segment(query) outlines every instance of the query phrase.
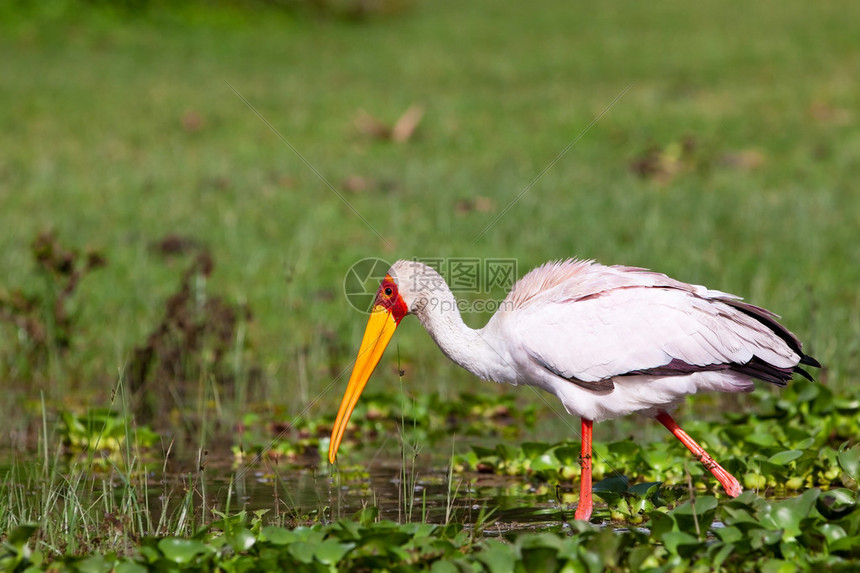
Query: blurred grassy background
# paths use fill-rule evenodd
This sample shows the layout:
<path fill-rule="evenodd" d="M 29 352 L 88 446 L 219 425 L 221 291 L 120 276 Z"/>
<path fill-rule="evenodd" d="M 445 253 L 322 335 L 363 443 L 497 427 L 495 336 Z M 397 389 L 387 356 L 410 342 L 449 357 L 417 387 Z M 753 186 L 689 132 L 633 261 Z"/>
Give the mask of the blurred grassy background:
<path fill-rule="evenodd" d="M 156 325 L 186 263 L 165 261 L 149 248 L 167 234 L 189 237 L 208 247 L 216 266 L 204 290 L 251 309 L 241 376 L 256 371 L 246 398 L 298 412 L 350 364 L 366 320 L 343 298 L 342 279 L 350 264 L 365 257 L 517 257 L 521 273 L 549 259 L 575 257 L 653 268 L 683 280 L 738 294 L 779 313 L 828 369 L 819 378 L 839 388 L 850 388 L 860 364 L 860 128 L 860 6 L 854 2 L 680 2 L 453 2 L 365 3 L 367 12 L 357 17 L 351 3 L 191 3 L 179 8 L 161 2 L 85 3 L 70 1 L 8 2 L 0 10 L 0 290 L 41 289 L 28 248 L 37 233 L 52 228 L 63 245 L 102 251 L 108 264 L 84 278 L 73 300 L 76 330 L 71 350 L 56 367 L 20 378 L 10 366 L 16 331 L 0 323 L 0 358 L 9 398 L 3 414 L 16 421 L 43 389 L 50 403 L 105 402 L 131 355 Z M 449 392 L 478 382 L 445 361 L 415 321 L 406 321 L 373 384 L 395 385 L 398 356 L 407 369 L 406 386 Z M 412 138 L 401 144 L 367 135 L 355 124 L 362 111 L 389 124 L 416 103 L 426 111 Z M 477 235 L 629 85 L 629 91 L 479 240 Z M 245 97 L 386 240 L 381 240 L 229 88 Z M 341 397 L 343 378 L 318 406 L 329 412 Z M 471 315 L 466 322 L 478 327 L 487 317 Z"/>

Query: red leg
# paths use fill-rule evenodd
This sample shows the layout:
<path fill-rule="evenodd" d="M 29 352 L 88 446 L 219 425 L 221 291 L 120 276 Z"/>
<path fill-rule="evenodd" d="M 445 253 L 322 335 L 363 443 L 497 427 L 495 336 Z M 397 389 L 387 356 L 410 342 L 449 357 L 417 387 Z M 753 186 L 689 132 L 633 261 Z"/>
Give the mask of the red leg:
<path fill-rule="evenodd" d="M 581 454 L 579 460 L 581 468 L 580 491 L 579 503 L 575 512 L 574 518 L 578 520 L 590 521 L 593 506 L 592 499 L 592 429 L 593 421 L 582 418 L 582 439 Z"/>
<path fill-rule="evenodd" d="M 728 495 L 732 497 L 736 497 L 742 493 L 742 489 L 738 481 L 712 458 L 708 453 L 679 426 L 667 412 L 662 412 L 656 417 L 669 431 L 691 451 L 696 458 L 704 467 L 710 471 L 723 487 Z"/>

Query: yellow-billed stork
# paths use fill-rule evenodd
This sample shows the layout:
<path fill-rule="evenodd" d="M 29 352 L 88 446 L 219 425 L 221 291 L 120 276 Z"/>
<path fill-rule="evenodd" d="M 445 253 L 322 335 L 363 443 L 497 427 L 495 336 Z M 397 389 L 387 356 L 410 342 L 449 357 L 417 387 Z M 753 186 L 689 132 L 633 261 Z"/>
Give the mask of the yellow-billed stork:
<path fill-rule="evenodd" d="M 602 265 L 592 261 L 570 260 L 546 263 L 519 279 L 485 327 L 474 331 L 463 323 L 455 297 L 441 275 L 422 262 L 403 260 L 394 263 L 379 287 L 355 363 L 332 433 L 328 458 L 333 464 L 347 423 L 359 397 L 399 323 L 407 314 L 414 314 L 447 357 L 481 379 L 536 386 L 558 397 L 568 412 L 581 418 L 582 434 L 580 499 L 574 517 L 588 521 L 592 514 L 591 459 L 592 423 L 635 413 L 654 417 L 673 433 L 716 478 L 731 497 L 742 493 L 740 483 L 678 426 L 669 413 L 688 395 L 703 391 L 750 392 L 755 378 L 783 387 L 796 373 L 812 379 L 799 365 L 821 366 L 815 359 L 805 354 L 797 337 L 780 324 L 772 312 L 744 302 L 736 296 L 679 281 L 646 269 Z"/>

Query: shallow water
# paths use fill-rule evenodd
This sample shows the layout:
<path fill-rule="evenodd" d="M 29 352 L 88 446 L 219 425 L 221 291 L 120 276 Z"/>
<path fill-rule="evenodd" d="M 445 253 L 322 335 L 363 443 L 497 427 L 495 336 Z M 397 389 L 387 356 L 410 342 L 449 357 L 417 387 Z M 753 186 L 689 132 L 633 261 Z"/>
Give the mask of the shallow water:
<path fill-rule="evenodd" d="M 208 464 L 204 478 L 211 501 L 222 507 L 226 506 L 229 491 L 231 506 L 251 511 L 269 509 L 269 515 L 326 521 L 351 516 L 368 505 L 379 509 L 379 518 L 400 522 L 418 521 L 433 523 L 455 522 L 470 526 L 484 526 L 488 534 L 520 530 L 532 530 L 563 526 L 572 516 L 573 508 L 559 501 L 561 495 L 570 491 L 570 484 L 558 491 L 555 485 L 533 485 L 521 479 L 471 473 L 454 475 L 449 486 L 447 471 L 430 468 L 410 468 L 404 482 L 399 461 L 376 462 L 367 470 L 355 467 L 331 475 L 308 468 L 294 468 L 255 464 L 226 471 L 216 471 Z"/>
<path fill-rule="evenodd" d="M 356 463 L 358 456 L 342 456 L 335 468 L 315 454 L 291 463 L 250 457 L 239 461 L 227 449 L 207 452 L 201 464 L 194 452 L 171 452 L 167 461 L 156 459 L 130 472 L 106 459 L 83 456 L 69 457 L 51 455 L 49 472 L 45 471 L 43 458 L 31 453 L 0 461 L 0 474 L 7 476 L 4 485 L 30 508 L 20 521 L 37 520 L 47 491 L 67 492 L 74 487 L 74 495 L 60 496 L 97 511 L 96 522 L 112 514 L 121 516 L 130 497 L 149 516 L 141 521 L 152 524 L 175 523 L 183 507 L 192 510 L 191 522 L 200 524 L 219 519 L 218 513 L 254 512 L 265 510 L 265 523 L 302 524 L 331 521 L 352 516 L 367 506 L 378 508 L 379 518 L 398 522 L 457 523 L 482 529 L 488 536 L 514 531 L 563 527 L 573 513 L 573 505 L 560 500 L 572 501 L 572 484 L 533 484 L 522 478 L 473 473 L 456 473 L 450 479 L 445 466 L 451 455 L 425 450 L 413 464 L 384 457 L 385 448 L 376 449 L 367 466 Z M 405 464 L 407 476 L 401 475 Z M 105 503 L 106 496 L 114 503 Z"/>
<path fill-rule="evenodd" d="M 574 482 L 540 484 L 521 477 L 507 477 L 481 473 L 455 473 L 450 483 L 446 468 L 454 450 L 468 451 L 472 443 L 490 445 L 498 443 L 498 437 L 476 436 L 451 438 L 451 444 L 422 445 L 418 455 L 404 463 L 398 455 L 403 446 L 393 437 L 378 436 L 373 440 L 351 445 L 351 451 L 341 455 L 337 466 L 331 467 L 313 446 L 298 460 L 272 459 L 270 449 L 264 458 L 235 458 L 230 437 L 210 443 L 210 450 L 199 457 L 195 447 L 168 449 L 167 460 L 153 458 L 144 471 L 111 470 L 112 462 L 95 463 L 84 454 L 77 457 L 50 456 L 60 482 L 78 482 L 78 495 L 85 505 L 102 506 L 98 496 L 110 495 L 117 507 L 132 492 L 150 516 L 142 521 L 154 524 L 175 522 L 176 515 L 190 507 L 194 524 L 207 523 L 219 518 L 215 514 L 266 511 L 265 523 L 302 524 L 331 521 L 352 516 L 367 506 L 378 508 L 379 518 L 399 522 L 456 523 L 479 528 L 489 536 L 514 531 L 564 528 L 573 515 L 577 498 Z M 32 483 L 46 474 L 37 454 L 24 455 L 16 459 L 18 477 L 6 483 L 22 483 L 18 490 L 39 491 Z M 0 472 L 6 474 L 10 464 L 0 461 Z M 327 441 L 321 439 L 319 448 L 327 449 Z M 517 441 L 527 441 L 532 436 L 518 437 Z"/>

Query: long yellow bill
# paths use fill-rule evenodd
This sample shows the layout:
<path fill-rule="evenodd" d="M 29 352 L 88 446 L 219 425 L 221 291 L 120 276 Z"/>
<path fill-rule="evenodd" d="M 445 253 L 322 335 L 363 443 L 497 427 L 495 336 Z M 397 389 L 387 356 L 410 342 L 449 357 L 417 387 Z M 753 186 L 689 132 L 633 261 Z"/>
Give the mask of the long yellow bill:
<path fill-rule="evenodd" d="M 380 360 L 397 326 L 397 322 L 389 310 L 380 305 L 376 305 L 372 311 L 364 334 L 356 361 L 332 431 L 329 452 L 329 461 L 333 464 L 349 419 L 354 409 L 359 397 L 376 366 Z"/>

